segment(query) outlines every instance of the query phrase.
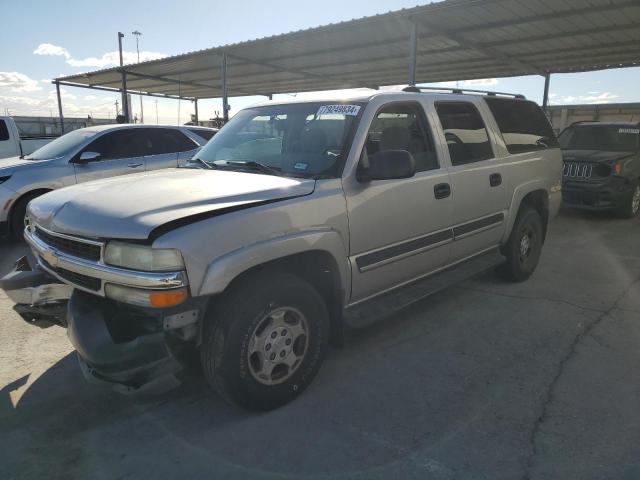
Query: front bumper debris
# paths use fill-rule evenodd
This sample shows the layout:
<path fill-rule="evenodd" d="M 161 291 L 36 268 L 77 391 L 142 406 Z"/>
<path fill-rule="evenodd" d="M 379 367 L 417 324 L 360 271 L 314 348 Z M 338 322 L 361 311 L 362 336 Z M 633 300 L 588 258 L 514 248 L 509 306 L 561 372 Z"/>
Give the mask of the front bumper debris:
<path fill-rule="evenodd" d="M 55 325 L 66 326 L 66 310 L 67 302 L 71 295 L 72 287 L 58 282 L 56 279 L 38 269 L 34 270 L 26 257 L 21 257 L 16 263 L 13 270 L 0 280 L 0 287 L 15 304 L 13 308 L 27 323 L 43 328 L 47 328 Z"/>
<path fill-rule="evenodd" d="M 161 393 L 180 384 L 177 374 L 182 370 L 183 357 L 194 350 L 194 342 L 184 340 L 195 340 L 195 333 L 201 310 L 199 300 L 189 305 L 181 305 L 182 311 L 163 311 L 134 308 L 75 289 L 68 303 L 67 328 L 68 337 L 76 349 L 83 374 L 90 382 L 109 386 L 122 394 Z"/>

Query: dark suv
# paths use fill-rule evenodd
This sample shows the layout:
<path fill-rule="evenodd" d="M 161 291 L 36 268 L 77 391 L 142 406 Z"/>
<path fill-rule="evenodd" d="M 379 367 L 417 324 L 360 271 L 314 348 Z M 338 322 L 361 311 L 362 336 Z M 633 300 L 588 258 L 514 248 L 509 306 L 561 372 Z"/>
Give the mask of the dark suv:
<path fill-rule="evenodd" d="M 633 218 L 640 210 L 640 124 L 627 122 L 580 122 L 571 125 L 561 133 L 559 139 L 563 154 L 563 204 L 572 207 L 593 210 L 613 211 L 626 218 Z"/>

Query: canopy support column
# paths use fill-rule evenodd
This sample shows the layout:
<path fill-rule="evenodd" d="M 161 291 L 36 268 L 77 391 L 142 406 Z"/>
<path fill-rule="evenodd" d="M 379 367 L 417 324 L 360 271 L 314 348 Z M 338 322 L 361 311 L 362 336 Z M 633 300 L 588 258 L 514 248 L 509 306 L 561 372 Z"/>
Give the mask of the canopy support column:
<path fill-rule="evenodd" d="M 412 22 L 410 27 L 409 42 L 409 50 L 408 63 L 409 67 L 408 78 L 408 86 L 415 86 L 416 82 L 416 71 L 417 51 L 417 47 L 418 27 L 416 23 Z"/>
<path fill-rule="evenodd" d="M 64 119 L 62 107 L 61 98 L 60 86 L 59 82 L 55 82 L 58 106 L 59 119 L 60 121 L 61 135 L 64 135 Z"/>
<path fill-rule="evenodd" d="M 543 104 L 542 106 L 545 113 L 548 113 L 548 106 L 549 92 L 550 78 L 550 74 L 548 71 L 544 76 L 545 80 L 544 87 L 543 100 Z"/>
<path fill-rule="evenodd" d="M 222 54 L 221 70 L 222 82 L 222 100 L 223 118 L 225 123 L 228 121 L 229 117 L 228 92 L 227 94 L 227 56 L 226 52 Z"/>
<path fill-rule="evenodd" d="M 120 65 L 121 69 L 122 81 L 122 105 L 125 119 L 125 123 L 130 123 L 129 113 L 129 109 L 127 91 L 126 77 L 126 73 L 122 67 L 123 67 L 122 39 L 125 35 L 120 32 L 118 32 L 119 54 Z"/>
<path fill-rule="evenodd" d="M 194 103 L 195 113 L 194 118 L 195 116 L 195 121 L 196 125 L 199 125 L 198 106 L 198 98 L 194 99 Z"/>

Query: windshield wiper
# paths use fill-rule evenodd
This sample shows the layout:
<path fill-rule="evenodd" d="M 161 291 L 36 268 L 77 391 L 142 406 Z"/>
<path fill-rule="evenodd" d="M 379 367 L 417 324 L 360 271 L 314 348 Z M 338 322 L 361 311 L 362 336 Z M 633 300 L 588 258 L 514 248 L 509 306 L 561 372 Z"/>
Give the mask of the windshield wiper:
<path fill-rule="evenodd" d="M 271 175 L 281 176 L 282 174 L 281 169 L 274 167 L 269 166 L 258 162 L 252 161 L 243 161 L 225 160 L 226 165 L 244 167 L 262 172 Z"/>
<path fill-rule="evenodd" d="M 185 166 L 193 162 L 200 162 L 205 168 L 210 169 L 215 169 L 215 166 L 199 158 L 192 158 L 188 160 Z"/>

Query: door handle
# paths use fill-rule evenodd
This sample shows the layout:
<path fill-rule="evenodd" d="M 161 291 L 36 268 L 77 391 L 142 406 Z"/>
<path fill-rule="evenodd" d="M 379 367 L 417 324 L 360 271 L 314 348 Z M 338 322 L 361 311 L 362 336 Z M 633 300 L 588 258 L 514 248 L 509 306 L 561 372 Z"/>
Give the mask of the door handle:
<path fill-rule="evenodd" d="M 489 176 L 490 181 L 490 186 L 493 187 L 501 185 L 502 181 L 502 177 L 501 174 L 497 173 L 494 173 Z"/>
<path fill-rule="evenodd" d="M 449 184 L 447 183 L 439 183 L 441 184 L 436 184 L 434 187 L 434 195 L 436 199 L 443 199 L 449 197 L 451 193 L 451 188 Z"/>
<path fill-rule="evenodd" d="M 141 167 L 142 165 L 142 163 L 130 163 L 132 164 L 128 164 L 128 168 L 134 168 Z"/>

